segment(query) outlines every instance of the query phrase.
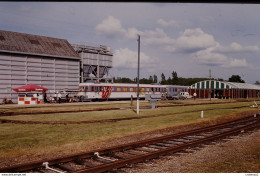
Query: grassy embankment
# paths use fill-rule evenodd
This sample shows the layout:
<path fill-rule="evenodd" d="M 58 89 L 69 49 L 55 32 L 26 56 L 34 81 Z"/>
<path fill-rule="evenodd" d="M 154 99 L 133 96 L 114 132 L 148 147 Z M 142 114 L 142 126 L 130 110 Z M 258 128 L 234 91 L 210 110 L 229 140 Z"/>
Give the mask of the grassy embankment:
<path fill-rule="evenodd" d="M 167 128 L 169 128 L 198 123 L 212 121 L 212 123 L 221 119 L 230 118 L 228 116 L 236 113 L 249 112 L 255 109 L 249 107 L 253 103 L 245 102 L 235 103 L 210 105 L 212 104 L 192 106 L 160 108 L 152 110 L 150 109 L 140 109 L 140 116 L 158 115 L 157 117 L 114 122 L 87 124 L 54 125 L 26 124 L 0 124 L 0 159 L 13 156 L 27 155 L 33 153 L 39 153 L 39 155 L 45 152 L 53 152 L 70 148 L 71 152 L 77 152 L 76 149 L 80 147 L 84 147 L 91 146 L 111 141 L 116 138 Z M 29 115 L 11 116 L 0 117 L 4 119 L 28 120 L 43 121 L 81 121 L 101 119 L 108 119 L 132 117 L 137 116 L 134 110 L 128 109 L 126 110 L 91 112 L 73 113 Z M 189 113 L 189 111 L 210 109 L 208 108 L 214 108 L 217 110 L 204 111 L 204 118 L 200 118 L 200 112 Z M 126 106 L 126 104 L 113 104 L 101 106 L 112 107 Z M 232 109 L 219 109 L 222 108 L 240 107 L 241 106 L 249 106 L 247 107 Z M 55 111 L 56 108 L 65 108 L 63 107 L 48 107 L 48 109 Z M 179 112 L 188 112 L 183 114 L 167 115 L 168 114 L 178 113 Z M 64 109 L 74 108 L 76 107 L 67 107 Z M 90 105 L 95 107 L 98 105 Z M 170 102 L 164 102 L 168 104 Z"/>

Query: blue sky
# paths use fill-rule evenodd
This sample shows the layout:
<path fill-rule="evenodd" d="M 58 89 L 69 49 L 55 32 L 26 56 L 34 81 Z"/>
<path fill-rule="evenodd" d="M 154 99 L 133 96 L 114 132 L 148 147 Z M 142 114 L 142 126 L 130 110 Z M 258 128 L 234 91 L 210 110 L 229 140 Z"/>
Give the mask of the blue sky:
<path fill-rule="evenodd" d="M 260 54 L 260 4 L 219 4 L 165 3 L 117 3 L 69 2 L 0 2 L 0 29 L 5 30 L 40 35 L 66 39 L 72 44 L 83 43 L 90 45 L 106 45 L 110 47 L 114 54 L 114 77 L 127 77 L 134 78 L 137 74 L 137 34 L 141 34 L 141 68 L 140 77 L 148 77 L 155 74 L 160 78 L 162 72 L 168 78 L 173 70 L 177 72 L 179 77 L 208 77 L 210 68 L 214 78 L 220 78 L 227 79 L 233 75 L 240 75 L 242 79 L 249 83 L 254 83 L 260 80 L 259 74 L 260 66 L 259 54 Z"/>

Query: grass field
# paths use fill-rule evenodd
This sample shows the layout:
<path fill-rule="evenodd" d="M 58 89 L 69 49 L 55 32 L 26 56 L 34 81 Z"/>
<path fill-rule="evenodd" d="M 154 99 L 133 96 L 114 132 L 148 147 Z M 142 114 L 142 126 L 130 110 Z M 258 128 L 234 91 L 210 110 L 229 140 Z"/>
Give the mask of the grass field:
<path fill-rule="evenodd" d="M 246 112 L 250 112 L 255 109 L 249 107 L 253 102 L 233 102 L 235 103 L 221 104 L 210 104 L 191 106 L 183 106 L 169 107 L 153 109 L 141 109 L 139 117 L 153 115 L 156 117 L 113 122 L 86 124 L 51 125 L 47 124 L 16 124 L 6 123 L 0 124 L 0 160 L 10 156 L 14 157 L 24 155 L 49 153 L 69 149 L 73 152 L 76 152 L 77 148 L 83 147 L 92 146 L 126 136 L 148 132 L 167 128 L 178 127 L 197 123 L 210 122 L 214 123 L 218 121 L 225 120 L 229 118 L 237 118 L 233 114 Z M 50 114 L 30 115 L 8 116 L 0 117 L 4 119 L 26 120 L 39 121 L 81 121 L 103 119 L 111 119 L 131 117 L 136 117 L 137 115 L 135 111 L 131 109 L 124 110 L 96 111 L 91 112 Z M 130 103 L 123 104 L 93 105 L 81 105 L 80 108 L 111 107 L 126 107 L 130 105 Z M 58 109 L 68 109 L 79 108 L 79 106 L 57 107 L 53 106 L 43 110 L 49 110 L 54 111 Z M 200 118 L 200 112 L 190 112 L 195 110 L 199 111 L 208 109 L 215 109 L 204 112 L 204 118 Z M 31 111 L 31 109 L 35 110 L 35 108 L 27 108 L 22 111 Z M 159 104 L 168 104 L 173 102 L 166 101 L 167 102 L 162 102 Z M 235 107 L 240 107 L 242 108 L 230 109 L 220 109 L 223 108 L 232 108 Z M 143 103 L 140 105 L 149 105 L 149 103 Z M 11 111 L 14 109 L 9 109 L 7 110 Z"/>

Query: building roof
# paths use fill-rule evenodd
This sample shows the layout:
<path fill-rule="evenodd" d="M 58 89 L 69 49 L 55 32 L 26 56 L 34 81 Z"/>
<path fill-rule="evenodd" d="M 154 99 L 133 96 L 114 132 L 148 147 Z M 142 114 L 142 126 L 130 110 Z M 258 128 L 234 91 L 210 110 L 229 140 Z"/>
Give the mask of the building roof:
<path fill-rule="evenodd" d="M 253 90 L 260 90 L 260 86 L 256 86 L 255 84 L 242 83 L 230 82 L 223 81 L 211 80 L 211 85 L 210 82 L 209 84 L 210 80 L 204 80 L 206 81 L 201 81 L 190 86 L 192 90 L 193 89 L 236 89 Z"/>
<path fill-rule="evenodd" d="M 113 56 L 113 54 L 110 48 L 104 45 L 101 45 L 98 47 L 91 46 L 79 44 L 71 44 L 75 51 L 79 53 L 81 52 L 90 53 L 100 54 Z"/>
<path fill-rule="evenodd" d="M 0 30 L 0 52 L 10 53 L 14 53 L 30 55 L 34 55 L 47 56 L 65 58 L 76 59 L 80 59 L 79 55 L 78 55 L 72 47 L 67 40 L 43 36 L 28 34 L 15 32 L 7 31 Z"/>

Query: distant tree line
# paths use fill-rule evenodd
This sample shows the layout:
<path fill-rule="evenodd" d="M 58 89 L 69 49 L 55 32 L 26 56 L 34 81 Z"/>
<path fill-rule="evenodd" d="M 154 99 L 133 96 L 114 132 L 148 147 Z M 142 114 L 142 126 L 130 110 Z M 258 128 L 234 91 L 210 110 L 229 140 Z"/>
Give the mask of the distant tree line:
<path fill-rule="evenodd" d="M 163 72 L 161 75 L 161 81 L 159 81 L 157 75 L 149 76 L 149 78 L 141 78 L 139 81 L 140 84 L 154 84 L 158 83 L 162 85 L 178 85 L 189 86 L 193 84 L 202 81 L 210 79 L 208 78 L 188 78 L 178 77 L 178 75 L 176 71 L 173 71 L 171 75 L 171 77 L 166 78 Z M 216 78 L 212 78 L 212 80 L 224 81 L 233 82 L 245 83 L 245 81 L 241 79 L 242 78 L 238 75 L 233 75 L 227 80 L 225 80 L 221 78 L 215 79 Z M 137 83 L 137 78 L 136 78 L 133 80 L 129 78 L 122 77 L 116 77 L 118 78 L 113 78 L 113 81 L 116 83 Z M 260 84 L 259 80 L 258 82 L 257 80 L 255 84 Z"/>

